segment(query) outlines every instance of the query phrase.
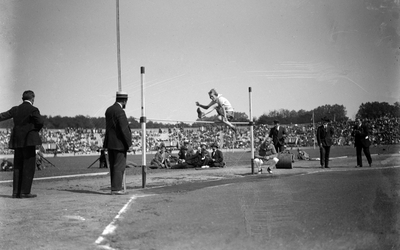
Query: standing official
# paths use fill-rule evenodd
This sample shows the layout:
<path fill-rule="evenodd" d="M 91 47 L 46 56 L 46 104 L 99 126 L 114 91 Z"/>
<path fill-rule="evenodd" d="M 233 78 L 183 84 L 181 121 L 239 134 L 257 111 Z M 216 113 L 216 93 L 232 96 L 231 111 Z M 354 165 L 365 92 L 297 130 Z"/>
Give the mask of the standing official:
<path fill-rule="evenodd" d="M 40 113 L 39 109 L 33 106 L 35 95 L 33 91 L 28 90 L 23 93 L 22 97 L 23 103 L 18 106 L 13 107 L 8 111 L 0 113 L 0 121 L 1 121 L 13 118 L 14 126 L 10 137 L 9 148 L 14 150 L 14 161 L 13 184 L 13 189 L 12 198 L 33 198 L 38 196 L 35 194 L 30 194 L 36 166 L 36 146 L 42 144 L 39 132 L 42 128 L 44 123 L 44 120 Z"/>
<path fill-rule="evenodd" d="M 352 132 L 352 136 L 354 136 L 355 140 L 356 153 L 357 161 L 357 166 L 355 167 L 361 167 L 363 166 L 362 161 L 362 156 L 361 154 L 363 150 L 367 160 L 369 165 L 371 168 L 372 160 L 369 148 L 371 144 L 370 139 L 370 131 L 369 127 L 367 123 L 362 123 L 360 119 L 356 119 L 356 124 L 354 127 Z"/>
<path fill-rule="evenodd" d="M 122 195 L 126 193 L 122 186 L 123 184 L 124 173 L 126 166 L 126 158 L 128 149 L 132 146 L 132 137 L 131 132 L 126 115 L 124 111 L 128 98 L 127 93 L 117 92 L 116 98 L 116 102 L 106 110 L 105 114 L 106 124 L 106 132 L 103 147 L 108 149 L 109 162 L 111 182 L 111 194 Z"/>
<path fill-rule="evenodd" d="M 320 125 L 317 129 L 317 141 L 320 151 L 320 162 L 321 168 L 329 168 L 329 163 L 330 149 L 333 144 L 332 137 L 334 133 L 334 131 L 333 127 L 329 125 L 330 120 L 328 118 L 324 117 L 322 120 L 322 125 Z"/>
<path fill-rule="evenodd" d="M 284 147 L 287 134 L 286 129 L 280 125 L 278 120 L 275 120 L 274 123 L 274 127 L 270 129 L 269 137 L 272 138 L 275 148 L 278 153 L 284 151 L 285 147 Z"/>

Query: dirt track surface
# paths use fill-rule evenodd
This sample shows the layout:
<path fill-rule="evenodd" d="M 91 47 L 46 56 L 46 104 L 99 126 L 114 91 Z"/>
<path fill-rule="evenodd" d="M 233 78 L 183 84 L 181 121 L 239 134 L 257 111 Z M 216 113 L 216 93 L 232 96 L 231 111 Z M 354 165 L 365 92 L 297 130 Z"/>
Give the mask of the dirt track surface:
<path fill-rule="evenodd" d="M 100 246 L 96 242 L 102 234 L 105 229 L 114 219 L 118 214 L 123 206 L 131 199 L 132 195 L 142 195 L 142 175 L 129 175 L 132 170 L 128 168 L 127 175 L 127 189 L 130 195 L 120 196 L 110 196 L 110 183 L 108 175 L 104 175 L 88 177 L 47 180 L 36 180 L 33 184 L 32 193 L 38 194 L 38 198 L 30 199 L 11 199 L 12 183 L 0 183 L 0 233 L 1 249 L 99 249 Z M 251 173 L 251 169 L 248 165 L 230 166 L 224 169 L 206 170 L 173 170 L 148 174 L 147 178 L 147 188 L 178 185 L 184 183 L 209 181 L 233 178 L 245 178 Z M 319 161 L 296 161 L 293 169 L 274 169 L 274 175 L 292 175 L 325 170 L 319 169 Z M 399 166 L 399 153 L 389 155 L 375 155 L 373 168 Z M 355 157 L 333 159 L 331 163 L 331 171 L 339 170 L 344 168 L 353 169 Z"/>

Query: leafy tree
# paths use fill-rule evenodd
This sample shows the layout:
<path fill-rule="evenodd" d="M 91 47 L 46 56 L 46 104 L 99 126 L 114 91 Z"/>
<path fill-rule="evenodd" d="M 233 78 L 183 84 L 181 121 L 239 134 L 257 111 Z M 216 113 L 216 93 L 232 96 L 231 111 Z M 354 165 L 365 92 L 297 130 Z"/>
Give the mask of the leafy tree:
<path fill-rule="evenodd" d="M 397 102 L 392 105 L 386 102 L 368 102 L 366 103 L 362 103 L 360 106 L 358 111 L 356 115 L 356 118 L 362 118 L 375 119 L 380 118 L 385 116 L 394 117 L 399 117 L 400 112 L 399 103 Z"/>

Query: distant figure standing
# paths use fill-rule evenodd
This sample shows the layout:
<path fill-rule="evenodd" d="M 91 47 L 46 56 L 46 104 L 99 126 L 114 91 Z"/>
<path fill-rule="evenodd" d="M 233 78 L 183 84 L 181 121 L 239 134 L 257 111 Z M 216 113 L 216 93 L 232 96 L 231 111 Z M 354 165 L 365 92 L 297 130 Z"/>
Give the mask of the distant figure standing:
<path fill-rule="evenodd" d="M 207 110 L 208 109 L 213 106 L 216 110 L 218 114 L 218 120 L 222 122 L 232 129 L 236 134 L 236 129 L 234 125 L 229 121 L 232 120 L 234 116 L 234 110 L 230 102 L 224 97 L 220 94 L 219 95 L 215 89 L 211 89 L 208 93 L 211 100 L 211 102 L 207 105 L 203 105 L 198 102 L 195 102 L 197 106 Z M 198 117 L 200 118 L 204 117 L 204 113 L 198 107 L 197 111 L 198 113 Z"/>
<path fill-rule="evenodd" d="M 270 129 L 269 137 L 271 137 L 276 150 L 278 153 L 284 151 L 285 147 L 285 141 L 287 134 L 286 129 L 280 125 L 278 120 L 275 120 L 274 123 L 274 127 Z"/>
<path fill-rule="evenodd" d="M 330 149 L 333 144 L 332 137 L 334 134 L 334 129 L 329 124 L 330 120 L 328 118 L 324 117 L 322 120 L 322 125 L 320 125 L 317 129 L 317 141 L 320 151 L 320 162 L 321 168 L 329 168 L 329 163 Z"/>
<path fill-rule="evenodd" d="M 354 136 L 355 140 L 357 163 L 356 167 L 361 167 L 363 166 L 362 161 L 362 157 L 361 152 L 363 151 L 367 159 L 370 168 L 372 164 L 372 160 L 369 148 L 371 144 L 370 139 L 370 130 L 368 125 L 366 122 L 362 123 L 363 122 L 359 119 L 356 120 L 356 124 L 354 127 L 352 132 L 352 136 Z"/>
<path fill-rule="evenodd" d="M 44 123 L 44 120 L 40 113 L 39 109 L 33 106 L 35 97 L 34 91 L 28 90 L 23 93 L 22 97 L 23 103 L 12 108 L 8 111 L 0 113 L 0 121 L 2 121 L 13 118 L 14 126 L 10 137 L 9 148 L 14 150 L 14 162 L 13 185 L 13 189 L 12 198 L 33 198 L 38 196 L 35 194 L 30 194 L 36 166 L 36 146 L 42 144 L 39 132 L 42 128 Z"/>
<path fill-rule="evenodd" d="M 107 148 L 108 150 L 111 184 L 111 194 L 122 195 L 126 193 L 122 188 L 124 174 L 126 166 L 126 158 L 128 149 L 132 146 L 132 136 L 128 121 L 124 111 L 128 98 L 128 94 L 121 92 L 117 92 L 116 98 L 116 102 L 106 110 L 105 114 L 106 124 L 106 130 L 103 148 Z"/>

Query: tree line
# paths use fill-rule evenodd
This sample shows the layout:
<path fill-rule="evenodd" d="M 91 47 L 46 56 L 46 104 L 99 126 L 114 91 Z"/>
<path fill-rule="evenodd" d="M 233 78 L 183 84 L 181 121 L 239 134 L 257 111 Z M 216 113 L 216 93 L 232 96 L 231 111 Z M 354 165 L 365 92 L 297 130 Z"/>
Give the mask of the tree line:
<path fill-rule="evenodd" d="M 320 106 L 312 110 L 308 111 L 302 109 L 297 111 L 284 109 L 269 111 L 269 113 L 265 113 L 259 117 L 253 117 L 254 124 L 273 124 L 273 120 L 279 120 L 281 124 L 306 124 L 314 121 L 317 122 L 321 120 L 321 118 L 326 117 L 333 121 L 344 122 L 348 120 L 346 108 L 342 105 L 334 104 L 336 105 L 326 105 Z M 48 116 L 45 115 L 45 127 L 49 129 L 79 128 L 90 129 L 105 129 L 105 117 L 94 117 L 79 115 L 74 117 Z M 392 105 L 386 102 L 369 102 L 361 104 L 355 118 L 368 119 L 375 119 L 383 117 L 400 117 L 400 103 L 396 102 Z M 146 121 L 146 128 L 161 128 L 184 127 L 199 127 L 204 124 L 199 123 L 188 124 L 184 122 L 172 124 L 162 123 L 151 121 Z M 249 119 L 247 114 L 243 112 L 235 112 L 234 121 L 248 121 Z M 130 116 L 128 119 L 131 128 L 141 128 L 141 122 Z M 0 128 L 11 128 L 13 124 L 12 120 L 0 122 Z M 216 120 L 216 115 L 202 119 L 208 121 Z"/>

